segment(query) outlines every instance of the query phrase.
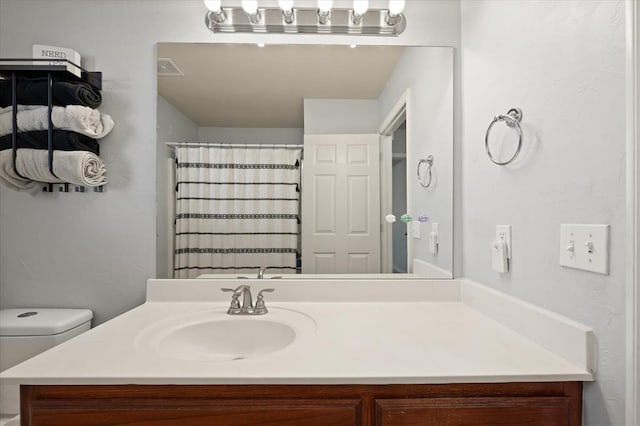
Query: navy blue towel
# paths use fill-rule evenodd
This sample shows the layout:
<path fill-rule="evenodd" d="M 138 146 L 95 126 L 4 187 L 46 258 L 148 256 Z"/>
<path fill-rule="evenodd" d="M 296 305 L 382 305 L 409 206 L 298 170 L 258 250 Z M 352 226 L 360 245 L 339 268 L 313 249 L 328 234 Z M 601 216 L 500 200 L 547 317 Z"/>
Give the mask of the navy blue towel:
<path fill-rule="evenodd" d="M 54 150 L 69 151 L 89 151 L 99 156 L 99 145 L 97 141 L 84 135 L 69 131 L 55 129 L 52 136 Z M 17 142 L 18 148 L 48 149 L 48 131 L 32 131 L 30 132 L 22 132 L 17 134 Z M 0 150 L 12 149 L 12 135 L 11 134 L 0 137 Z"/>
<path fill-rule="evenodd" d="M 102 100 L 100 92 L 87 83 L 81 82 L 54 81 L 53 86 L 53 104 L 57 106 L 76 105 L 81 105 L 95 108 L 99 106 Z M 18 104 L 27 105 L 48 105 L 47 78 L 20 78 L 17 82 L 17 98 Z M 10 79 L 0 80 L 0 107 L 6 107 L 12 105 L 12 83 Z"/>

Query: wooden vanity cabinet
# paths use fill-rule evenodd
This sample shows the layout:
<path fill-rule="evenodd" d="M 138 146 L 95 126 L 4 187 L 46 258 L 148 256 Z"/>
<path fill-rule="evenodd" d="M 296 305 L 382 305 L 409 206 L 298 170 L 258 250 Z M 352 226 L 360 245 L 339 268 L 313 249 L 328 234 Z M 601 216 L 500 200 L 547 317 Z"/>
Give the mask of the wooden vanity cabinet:
<path fill-rule="evenodd" d="M 495 398 L 431 398 L 409 399 L 390 399 L 376 400 L 376 425 L 387 426 L 428 425 L 440 426 L 457 425 L 508 425 L 521 424 L 529 426 L 564 425 L 573 425 L 570 419 L 570 402 L 567 398 L 557 397 L 497 397 Z"/>
<path fill-rule="evenodd" d="M 247 426 L 251 425 L 270 426 L 334 426 L 361 425 L 374 426 L 435 425 L 442 426 L 474 425 L 581 426 L 582 398 L 582 382 L 563 382 L 535 383 L 452 384 L 412 385 L 72 385 L 21 385 L 21 425 L 45 425 L 84 426 L 125 424 L 132 425 Z"/>

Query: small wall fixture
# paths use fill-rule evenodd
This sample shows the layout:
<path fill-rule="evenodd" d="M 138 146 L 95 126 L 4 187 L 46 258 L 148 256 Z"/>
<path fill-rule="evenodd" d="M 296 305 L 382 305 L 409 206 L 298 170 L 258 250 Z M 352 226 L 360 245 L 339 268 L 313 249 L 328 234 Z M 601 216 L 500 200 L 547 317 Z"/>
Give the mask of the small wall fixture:
<path fill-rule="evenodd" d="M 354 0 L 352 9 L 333 9 L 333 0 L 318 0 L 316 8 L 294 8 L 294 0 L 278 0 L 279 8 L 259 8 L 257 0 L 242 0 L 242 8 L 234 7 L 223 7 L 221 0 L 205 0 L 205 4 L 209 10 L 205 17 L 205 24 L 212 32 L 229 33 L 297 33 L 320 34 L 335 34 L 397 36 L 406 29 L 406 18 L 402 13 L 405 4 L 405 0 L 390 0 L 388 9 L 369 9 L 369 0 Z"/>

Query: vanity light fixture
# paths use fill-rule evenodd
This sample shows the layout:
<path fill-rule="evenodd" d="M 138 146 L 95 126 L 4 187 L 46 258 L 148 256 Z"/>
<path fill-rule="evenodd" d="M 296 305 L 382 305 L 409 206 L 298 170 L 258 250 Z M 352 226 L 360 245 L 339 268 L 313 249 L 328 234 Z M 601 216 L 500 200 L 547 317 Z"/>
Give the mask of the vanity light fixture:
<path fill-rule="evenodd" d="M 221 7 L 221 0 L 205 0 L 205 6 L 209 9 L 211 18 L 217 23 L 221 23 L 225 22 L 226 18 L 226 14 Z"/>
<path fill-rule="evenodd" d="M 330 21 L 331 17 L 331 9 L 333 5 L 333 0 L 318 0 L 318 12 L 317 10 L 318 18 L 318 23 L 321 25 L 326 25 Z"/>
<path fill-rule="evenodd" d="M 214 33 L 283 33 L 328 34 L 383 36 L 398 36 L 406 29 L 406 18 L 402 13 L 405 4 L 405 0 L 389 0 L 388 9 L 369 9 L 369 0 L 354 0 L 350 9 L 333 8 L 333 0 L 317 0 L 317 8 L 295 8 L 295 0 L 278 0 L 278 7 L 260 7 L 258 0 L 242 0 L 241 7 L 225 7 L 222 0 L 205 0 L 208 11 L 205 17 L 205 24 Z"/>
<path fill-rule="evenodd" d="M 363 17 L 368 10 L 368 6 L 369 0 L 354 0 L 352 14 L 352 23 L 355 25 L 361 25 Z"/>
<path fill-rule="evenodd" d="M 401 19 L 401 14 L 404 9 L 405 5 L 405 0 L 390 0 L 389 5 L 389 9 L 386 18 L 386 23 L 389 25 L 396 25 L 398 19 Z"/>
<path fill-rule="evenodd" d="M 249 19 L 249 22 L 254 25 L 260 23 L 261 16 L 258 7 L 258 0 L 242 0 L 242 7 L 246 14 Z"/>
<path fill-rule="evenodd" d="M 279 5 L 281 9 L 284 22 L 287 24 L 291 24 L 295 21 L 295 16 L 293 7 L 294 3 L 294 0 L 279 0 Z"/>

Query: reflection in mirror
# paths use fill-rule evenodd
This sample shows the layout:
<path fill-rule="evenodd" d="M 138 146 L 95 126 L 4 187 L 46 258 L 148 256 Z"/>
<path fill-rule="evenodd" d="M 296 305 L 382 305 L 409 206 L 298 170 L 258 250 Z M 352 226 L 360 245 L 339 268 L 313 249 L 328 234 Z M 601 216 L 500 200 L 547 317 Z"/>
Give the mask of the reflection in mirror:
<path fill-rule="evenodd" d="M 157 218 L 158 228 L 157 277 L 171 278 L 255 276 L 261 267 L 268 267 L 266 277 L 277 276 L 302 278 L 315 276 L 368 277 L 407 277 L 452 278 L 453 229 L 453 53 L 451 48 L 386 46 L 248 45 L 162 43 L 158 45 L 158 115 Z M 431 155 L 435 160 L 431 169 L 432 182 L 427 189 L 420 185 L 416 171 L 419 160 Z"/>

